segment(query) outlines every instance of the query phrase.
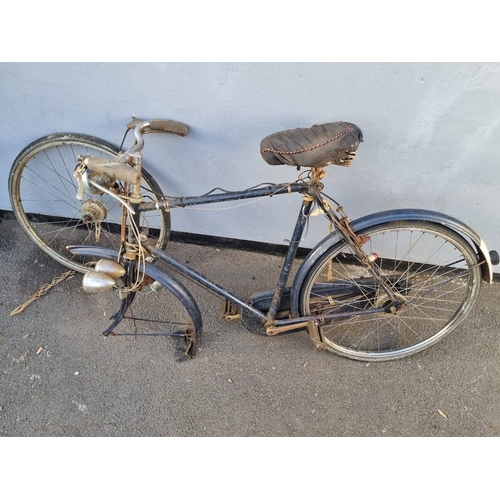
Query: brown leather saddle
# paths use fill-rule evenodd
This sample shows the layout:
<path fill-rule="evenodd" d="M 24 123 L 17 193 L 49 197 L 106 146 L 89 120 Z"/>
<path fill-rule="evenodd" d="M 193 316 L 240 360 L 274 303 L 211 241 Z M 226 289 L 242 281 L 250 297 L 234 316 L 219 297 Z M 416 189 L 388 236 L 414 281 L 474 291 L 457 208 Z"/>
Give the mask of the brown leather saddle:
<path fill-rule="evenodd" d="M 363 140 L 362 131 L 355 124 L 340 121 L 313 126 L 309 128 L 296 128 L 275 133 L 268 136 L 261 141 L 261 154 L 267 163 L 273 165 L 280 165 L 284 164 L 299 167 L 317 168 L 332 164 L 344 166 L 350 166 L 359 145 Z"/>

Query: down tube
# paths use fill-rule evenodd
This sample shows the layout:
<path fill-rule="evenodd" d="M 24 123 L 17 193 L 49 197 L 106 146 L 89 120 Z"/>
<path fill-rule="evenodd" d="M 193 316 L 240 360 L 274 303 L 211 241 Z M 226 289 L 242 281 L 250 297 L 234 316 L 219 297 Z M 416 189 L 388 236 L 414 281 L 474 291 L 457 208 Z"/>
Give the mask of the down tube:
<path fill-rule="evenodd" d="M 266 316 L 260 311 L 254 308 L 238 297 L 228 291 L 221 286 L 211 281 L 207 278 L 193 269 L 170 256 L 149 243 L 146 242 L 142 245 L 154 256 L 195 283 L 212 292 L 219 296 L 224 298 L 235 304 L 246 311 L 250 314 L 262 321 L 266 319 Z"/>

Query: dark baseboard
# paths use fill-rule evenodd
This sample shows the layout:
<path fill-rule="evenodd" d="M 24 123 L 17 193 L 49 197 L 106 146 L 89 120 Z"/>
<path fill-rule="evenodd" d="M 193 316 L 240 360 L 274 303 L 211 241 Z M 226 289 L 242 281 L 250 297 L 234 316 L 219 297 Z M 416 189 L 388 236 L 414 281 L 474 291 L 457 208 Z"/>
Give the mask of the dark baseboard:
<path fill-rule="evenodd" d="M 246 251 L 262 253 L 274 255 L 285 255 L 288 249 L 288 245 L 283 245 L 238 239 L 191 233 L 172 231 L 170 241 L 206 246 L 227 248 Z M 304 257 L 309 253 L 311 249 L 305 248 L 298 248 L 297 257 Z"/>
<path fill-rule="evenodd" d="M 222 237 L 183 232 L 175 231 L 171 231 L 170 241 L 206 246 L 229 248 L 234 249 L 276 255 L 285 255 L 288 249 L 288 245 L 283 245 L 244 240 Z M 12 211 L 0 210 L 0 220 L 14 220 L 15 216 Z M 299 248 L 297 255 L 299 257 L 305 257 L 310 251 L 310 249 L 304 248 Z"/>
<path fill-rule="evenodd" d="M 261 242 L 237 239 L 191 233 L 172 231 L 170 241 L 206 246 L 226 248 L 267 254 L 284 256 L 287 252 L 288 246 Z M 11 220 L 15 219 L 14 212 L 0 209 L 0 220 Z M 297 257 L 302 258 L 306 256 L 310 253 L 311 249 L 305 248 L 298 248 Z M 494 273 L 493 278 L 495 282 L 500 282 L 500 273 Z"/>

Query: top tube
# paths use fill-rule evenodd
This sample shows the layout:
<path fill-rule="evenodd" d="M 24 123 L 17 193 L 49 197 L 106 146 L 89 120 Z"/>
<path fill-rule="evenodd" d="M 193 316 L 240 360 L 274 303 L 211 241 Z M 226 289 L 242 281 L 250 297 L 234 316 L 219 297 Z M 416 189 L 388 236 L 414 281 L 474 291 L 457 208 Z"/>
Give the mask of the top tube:
<path fill-rule="evenodd" d="M 271 196 L 282 194 L 301 193 L 307 193 L 310 189 L 307 184 L 298 182 L 293 183 L 279 184 L 258 188 L 253 188 L 241 191 L 227 192 L 198 196 L 170 198 L 165 197 L 160 203 L 167 209 L 174 208 L 183 208 L 188 206 L 192 206 L 230 201 Z M 143 202 L 137 210 L 142 211 L 158 210 L 158 202 Z"/>

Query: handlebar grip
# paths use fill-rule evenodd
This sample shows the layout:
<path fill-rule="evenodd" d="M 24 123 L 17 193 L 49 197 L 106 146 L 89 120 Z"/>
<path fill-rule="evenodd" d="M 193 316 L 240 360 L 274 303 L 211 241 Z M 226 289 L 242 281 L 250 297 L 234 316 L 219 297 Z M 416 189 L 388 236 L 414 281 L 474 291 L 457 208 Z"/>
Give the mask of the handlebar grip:
<path fill-rule="evenodd" d="M 160 119 L 153 119 L 149 121 L 149 129 L 153 131 L 157 131 L 161 132 L 172 133 L 183 137 L 188 134 L 189 128 L 186 124 L 170 120 Z"/>
<path fill-rule="evenodd" d="M 84 164 L 92 171 L 104 174 L 113 179 L 117 179 L 132 184 L 140 184 L 141 175 L 139 171 L 129 165 L 117 162 L 110 161 L 106 158 L 92 157 L 88 157 L 84 159 Z"/>

